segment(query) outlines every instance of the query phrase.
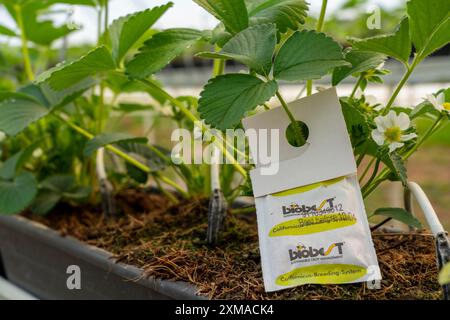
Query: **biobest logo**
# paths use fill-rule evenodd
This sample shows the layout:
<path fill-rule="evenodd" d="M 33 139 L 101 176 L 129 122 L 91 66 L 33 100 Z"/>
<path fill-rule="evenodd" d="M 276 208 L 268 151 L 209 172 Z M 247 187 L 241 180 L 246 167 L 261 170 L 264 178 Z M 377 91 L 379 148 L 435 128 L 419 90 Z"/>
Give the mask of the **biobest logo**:
<path fill-rule="evenodd" d="M 336 243 L 332 244 L 327 248 L 321 248 L 319 249 L 311 247 L 307 247 L 302 244 L 298 245 L 295 250 L 290 249 L 289 251 L 290 261 L 292 262 L 296 260 L 309 258 L 324 257 L 330 256 L 332 253 L 337 251 L 338 255 L 343 255 L 343 250 L 344 242 L 339 242 L 341 243 Z"/>
<path fill-rule="evenodd" d="M 323 212 L 327 212 L 342 211 L 342 205 L 340 204 L 336 206 L 334 204 L 336 197 L 330 198 L 323 201 L 318 205 L 315 204 L 311 206 L 307 205 L 300 205 L 293 203 L 289 206 L 282 206 L 283 215 L 286 216 L 298 215 L 305 214 Z"/>

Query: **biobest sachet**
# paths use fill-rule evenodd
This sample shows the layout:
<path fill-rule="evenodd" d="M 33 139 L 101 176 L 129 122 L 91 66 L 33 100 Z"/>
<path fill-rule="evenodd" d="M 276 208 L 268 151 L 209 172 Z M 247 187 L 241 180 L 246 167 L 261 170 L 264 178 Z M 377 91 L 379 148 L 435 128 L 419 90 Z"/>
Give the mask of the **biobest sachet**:
<path fill-rule="evenodd" d="M 256 161 L 258 167 L 251 172 L 257 212 L 259 238 L 264 282 L 266 291 L 275 291 L 305 284 L 340 284 L 381 280 L 381 276 L 373 244 L 358 180 L 356 174 L 356 164 L 335 89 L 331 89 L 290 104 L 290 108 L 296 118 L 302 121 L 308 126 L 309 134 L 306 145 L 299 148 L 291 146 L 283 134 L 290 122 L 282 110 L 278 108 L 244 120 L 244 125 L 247 130 L 280 130 L 278 145 L 263 150 L 278 150 L 276 173 L 268 174 L 267 163 L 263 166 Z M 259 144 L 272 139 L 261 139 L 261 135 L 252 135 L 258 139 L 250 139 L 250 147 L 253 157 L 257 160 Z"/>
<path fill-rule="evenodd" d="M 257 198 L 256 202 L 260 240 L 260 246 L 266 291 L 274 291 L 304 284 L 335 284 L 359 282 L 380 279 L 377 261 L 358 184 L 355 175 L 331 180 L 297 188 Z"/>

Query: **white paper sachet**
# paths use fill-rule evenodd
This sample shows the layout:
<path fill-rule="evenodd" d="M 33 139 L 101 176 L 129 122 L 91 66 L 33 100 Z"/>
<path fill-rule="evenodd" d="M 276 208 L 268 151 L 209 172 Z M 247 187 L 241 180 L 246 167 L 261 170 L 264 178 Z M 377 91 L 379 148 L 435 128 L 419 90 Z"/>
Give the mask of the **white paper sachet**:
<path fill-rule="evenodd" d="M 282 108 L 276 108 L 245 119 L 243 123 L 249 137 L 250 150 L 256 163 L 256 168 L 250 172 L 256 204 L 261 257 L 265 289 L 270 292 L 305 284 L 339 284 L 361 282 L 376 282 L 382 279 L 373 244 L 359 184 L 356 176 L 357 168 L 345 122 L 335 87 L 320 93 L 290 103 L 289 107 L 295 118 L 302 121 L 309 129 L 307 143 L 301 147 L 290 146 L 285 133 L 291 122 Z M 265 139 L 266 132 L 277 132 L 276 139 Z M 260 152 L 269 150 L 276 155 L 268 157 Z"/>
<path fill-rule="evenodd" d="M 257 198 L 256 202 L 263 271 L 266 291 L 275 291 L 305 284 L 338 284 L 371 281 L 382 279 L 372 241 L 361 194 L 355 175 L 323 182 Z"/>

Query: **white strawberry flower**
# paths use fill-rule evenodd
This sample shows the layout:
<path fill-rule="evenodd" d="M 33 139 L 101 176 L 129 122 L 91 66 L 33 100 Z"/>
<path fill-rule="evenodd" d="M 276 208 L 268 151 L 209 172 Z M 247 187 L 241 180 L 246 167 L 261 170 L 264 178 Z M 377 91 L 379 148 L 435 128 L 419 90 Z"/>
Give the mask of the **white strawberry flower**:
<path fill-rule="evenodd" d="M 201 128 L 197 126 L 194 127 L 193 136 L 194 140 L 200 141 L 203 140 L 203 132 Z"/>
<path fill-rule="evenodd" d="M 404 146 L 404 142 L 411 140 L 417 137 L 417 134 L 413 133 L 409 134 L 404 134 L 404 130 L 405 131 L 410 128 L 411 122 L 407 114 L 405 113 L 400 113 L 398 116 L 394 111 L 390 111 L 386 116 L 379 116 L 375 118 L 375 122 L 378 127 L 372 131 L 372 138 L 378 145 L 382 146 L 387 144 L 389 147 L 389 151 L 392 152 Z"/>
<path fill-rule="evenodd" d="M 432 95 L 427 95 L 426 97 L 429 102 L 440 112 L 443 112 L 450 113 L 450 102 L 445 102 L 445 96 L 444 92 L 441 92 L 440 94 L 436 96 Z"/>
<path fill-rule="evenodd" d="M 376 68 L 376 70 L 382 70 L 384 68 L 385 64 L 384 60 L 383 62 L 379 64 Z"/>
<path fill-rule="evenodd" d="M 354 97 L 359 100 L 364 96 L 364 98 L 365 104 L 360 107 L 362 107 L 368 111 L 372 110 L 379 111 L 384 107 L 381 104 L 374 95 L 364 95 L 362 91 L 359 89 L 358 89 L 355 94 Z"/>
<path fill-rule="evenodd" d="M 0 142 L 3 142 L 6 138 L 6 134 L 4 132 L 0 131 Z"/>
<path fill-rule="evenodd" d="M 35 150 L 34 151 L 32 155 L 33 157 L 37 159 L 43 156 L 43 150 L 40 148 L 39 148 Z"/>

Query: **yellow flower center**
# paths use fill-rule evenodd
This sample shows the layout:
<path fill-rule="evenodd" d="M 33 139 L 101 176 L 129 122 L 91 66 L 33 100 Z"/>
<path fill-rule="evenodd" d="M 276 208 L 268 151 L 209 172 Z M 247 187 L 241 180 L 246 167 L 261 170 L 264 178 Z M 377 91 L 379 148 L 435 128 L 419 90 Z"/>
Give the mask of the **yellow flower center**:
<path fill-rule="evenodd" d="M 359 106 L 361 110 L 368 113 L 372 112 L 373 108 L 367 103 L 361 103 Z"/>
<path fill-rule="evenodd" d="M 370 70 L 366 71 L 366 78 L 369 78 L 375 74 L 375 70 Z"/>
<path fill-rule="evenodd" d="M 386 139 L 388 143 L 396 142 L 400 142 L 401 140 L 402 133 L 401 129 L 397 126 L 389 128 L 384 132 L 385 139 Z"/>
<path fill-rule="evenodd" d="M 443 105 L 444 109 L 448 111 L 450 111 L 450 102 L 445 102 Z"/>

